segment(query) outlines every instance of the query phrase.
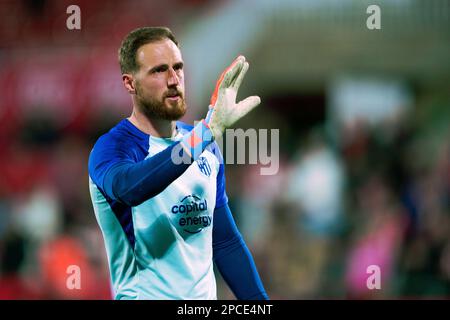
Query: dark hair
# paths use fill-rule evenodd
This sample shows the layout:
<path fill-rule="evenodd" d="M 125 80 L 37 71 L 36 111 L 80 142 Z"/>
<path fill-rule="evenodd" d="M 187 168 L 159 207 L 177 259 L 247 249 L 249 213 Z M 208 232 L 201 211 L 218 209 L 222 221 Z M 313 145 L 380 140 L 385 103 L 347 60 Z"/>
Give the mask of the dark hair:
<path fill-rule="evenodd" d="M 127 73 L 131 73 L 135 72 L 139 70 L 139 66 L 136 60 L 136 54 L 139 48 L 144 45 L 150 43 L 166 39 L 173 41 L 178 47 L 178 43 L 170 29 L 166 27 L 142 27 L 144 28 L 139 28 L 132 31 L 125 37 L 121 44 L 119 51 L 119 61 L 120 67 L 122 74 Z"/>

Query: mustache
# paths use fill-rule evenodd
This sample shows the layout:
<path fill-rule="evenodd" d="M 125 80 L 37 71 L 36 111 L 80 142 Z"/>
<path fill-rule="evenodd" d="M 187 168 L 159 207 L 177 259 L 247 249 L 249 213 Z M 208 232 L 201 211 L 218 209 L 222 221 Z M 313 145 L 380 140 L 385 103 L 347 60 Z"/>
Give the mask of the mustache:
<path fill-rule="evenodd" d="M 164 98 L 168 97 L 179 96 L 182 98 L 183 98 L 183 93 L 177 89 L 175 88 L 171 89 L 170 89 L 164 94 Z"/>

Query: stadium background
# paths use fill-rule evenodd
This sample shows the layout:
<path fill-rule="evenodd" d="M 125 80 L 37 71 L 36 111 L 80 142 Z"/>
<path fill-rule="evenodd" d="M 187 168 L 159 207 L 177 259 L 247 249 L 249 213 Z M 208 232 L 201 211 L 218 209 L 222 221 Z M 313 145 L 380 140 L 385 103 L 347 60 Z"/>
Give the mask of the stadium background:
<path fill-rule="evenodd" d="M 0 299 L 110 299 L 110 290 L 103 241 L 93 213 L 88 191 L 87 159 L 94 140 L 130 112 L 130 99 L 122 87 L 116 53 L 122 38 L 135 27 L 164 24 L 172 29 L 180 42 L 184 58 L 189 111 L 184 120 L 190 122 L 203 116 L 217 77 L 225 66 L 241 52 L 252 64 L 239 96 L 259 94 L 263 104 L 235 127 L 280 129 L 280 165 L 278 175 L 260 176 L 258 165 L 227 165 L 227 190 L 237 223 L 253 254 L 265 286 L 272 299 L 423 298 L 450 296 L 450 217 L 449 204 L 450 160 L 450 2 L 445 0 L 338 1 L 326 0 L 240 1 L 172 0 L 168 1 L 0 0 Z M 381 266 L 382 290 L 367 290 L 367 265 Z M 368 30 L 366 7 L 375 3 L 381 7 L 381 30 Z M 81 30 L 68 30 L 66 7 L 75 3 L 81 8 Z M 78 265 L 81 271 L 81 290 L 69 290 L 66 286 L 68 265 Z M 219 276 L 218 291 L 220 299 L 233 299 L 232 295 Z"/>

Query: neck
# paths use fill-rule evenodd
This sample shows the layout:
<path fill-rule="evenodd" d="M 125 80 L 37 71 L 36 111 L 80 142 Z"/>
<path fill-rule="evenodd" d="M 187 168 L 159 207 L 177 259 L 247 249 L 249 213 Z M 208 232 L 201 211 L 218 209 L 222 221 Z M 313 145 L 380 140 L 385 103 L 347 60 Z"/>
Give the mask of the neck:
<path fill-rule="evenodd" d="M 135 108 L 134 108 L 132 113 L 128 120 L 140 130 L 145 133 L 151 135 L 155 137 L 168 138 L 175 136 L 176 132 L 175 121 L 164 120 L 158 119 L 150 119 L 140 112 Z"/>

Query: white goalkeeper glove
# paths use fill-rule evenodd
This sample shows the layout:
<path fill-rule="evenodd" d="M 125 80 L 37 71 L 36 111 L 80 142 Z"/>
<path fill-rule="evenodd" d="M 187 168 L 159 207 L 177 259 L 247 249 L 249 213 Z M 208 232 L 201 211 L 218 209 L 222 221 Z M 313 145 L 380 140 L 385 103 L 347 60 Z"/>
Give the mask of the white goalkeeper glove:
<path fill-rule="evenodd" d="M 219 138 L 223 133 L 226 128 L 231 126 L 253 109 L 260 104 L 260 97 L 256 96 L 250 96 L 236 104 L 236 99 L 238 90 L 249 67 L 249 65 L 244 56 L 240 56 L 233 61 L 233 62 L 221 75 L 216 84 L 216 86 L 210 101 L 209 111 L 205 120 L 210 128 L 215 139 Z"/>
<path fill-rule="evenodd" d="M 217 82 L 215 89 L 210 101 L 209 110 L 205 119 L 198 123 L 189 134 L 185 135 L 180 143 L 180 147 L 185 150 L 185 154 L 188 156 L 187 160 L 193 159 L 196 160 L 210 143 L 221 136 L 226 128 L 232 125 L 258 105 L 261 99 L 257 96 L 251 96 L 237 103 L 235 101 L 239 87 L 248 69 L 249 65 L 243 56 L 239 56 L 222 74 Z M 179 149 L 173 148 L 173 159 L 177 159 L 177 163 L 180 158 Z"/>

